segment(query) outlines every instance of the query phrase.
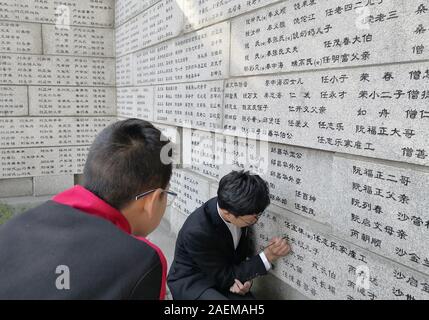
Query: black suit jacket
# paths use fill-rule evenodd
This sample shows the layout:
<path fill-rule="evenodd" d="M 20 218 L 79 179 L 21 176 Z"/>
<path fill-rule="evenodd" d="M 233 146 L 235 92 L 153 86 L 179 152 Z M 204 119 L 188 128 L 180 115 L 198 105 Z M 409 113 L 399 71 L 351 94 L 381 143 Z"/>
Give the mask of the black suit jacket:
<path fill-rule="evenodd" d="M 214 288 L 220 291 L 228 292 L 230 287 L 234 284 L 234 279 L 239 279 L 242 283 L 256 277 L 267 273 L 265 266 L 258 254 L 246 260 L 251 253 L 247 228 L 242 228 L 242 235 L 238 246 L 235 251 L 231 233 L 226 225 L 219 215 L 217 209 L 217 198 L 213 198 L 192 213 L 185 222 L 178 235 L 175 251 L 175 256 L 168 277 L 168 285 L 174 299 L 197 299 L 207 288 Z"/>
<path fill-rule="evenodd" d="M 111 222 L 59 203 L 48 201 L 42 205 L 17 216 L 0 227 L 0 299 L 159 299 L 162 288 L 162 264 L 156 251 L 152 247 L 122 231 Z M 70 271 L 70 290 L 58 290 L 56 284 L 57 275 L 56 268 L 60 265 L 66 265 Z"/>

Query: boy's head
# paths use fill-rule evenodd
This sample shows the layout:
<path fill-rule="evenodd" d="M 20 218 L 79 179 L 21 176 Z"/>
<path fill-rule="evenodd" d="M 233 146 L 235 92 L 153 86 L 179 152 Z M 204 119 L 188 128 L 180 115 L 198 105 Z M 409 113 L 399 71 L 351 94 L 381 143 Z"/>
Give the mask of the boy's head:
<path fill-rule="evenodd" d="M 113 123 L 98 134 L 90 149 L 84 170 L 84 187 L 123 213 L 131 225 L 132 233 L 138 235 L 147 235 L 157 227 L 163 215 L 166 208 L 167 195 L 164 191 L 168 189 L 172 170 L 171 162 L 161 158 L 161 154 L 167 154 L 163 148 L 170 148 L 168 139 L 163 136 L 160 131 L 147 121 L 136 119 L 129 119 Z M 136 196 L 151 190 L 154 191 L 136 200 Z M 171 157 L 171 148 L 167 153 Z"/>
<path fill-rule="evenodd" d="M 253 175 L 248 172 L 240 171 L 233 171 L 220 180 L 218 191 L 218 204 L 225 218 L 230 222 L 240 227 L 245 227 L 256 223 L 259 217 L 270 203 L 269 190 L 267 183 L 258 175 Z"/>

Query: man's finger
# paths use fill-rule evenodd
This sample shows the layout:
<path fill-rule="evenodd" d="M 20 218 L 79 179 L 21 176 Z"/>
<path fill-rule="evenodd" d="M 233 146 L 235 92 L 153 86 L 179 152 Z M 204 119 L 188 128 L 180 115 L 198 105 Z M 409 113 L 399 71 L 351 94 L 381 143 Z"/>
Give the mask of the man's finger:
<path fill-rule="evenodd" d="M 236 284 L 235 283 L 232 287 L 231 285 L 230 292 L 235 293 L 237 293 L 239 290 Z"/>
<path fill-rule="evenodd" d="M 243 285 L 238 279 L 235 279 L 235 283 L 240 290 L 242 290 L 244 286 Z"/>
<path fill-rule="evenodd" d="M 245 282 L 244 287 L 247 292 L 249 290 L 251 286 L 251 282 L 250 281 L 246 281 L 248 282 Z"/>

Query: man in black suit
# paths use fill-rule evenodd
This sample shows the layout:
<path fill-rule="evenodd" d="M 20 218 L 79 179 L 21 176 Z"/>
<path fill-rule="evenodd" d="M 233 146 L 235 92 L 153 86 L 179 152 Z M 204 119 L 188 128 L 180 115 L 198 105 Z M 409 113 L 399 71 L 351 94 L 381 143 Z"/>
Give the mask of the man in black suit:
<path fill-rule="evenodd" d="M 175 256 L 168 277 L 168 285 L 174 299 L 190 299 L 211 300 L 234 299 L 252 299 L 250 292 L 253 278 L 266 274 L 275 260 L 286 255 L 291 249 L 284 239 L 276 238 L 272 239 L 271 245 L 262 252 L 249 258 L 251 251 L 248 234 L 248 227 L 256 223 L 270 202 L 268 184 L 257 175 L 252 175 L 247 172 L 238 172 L 234 171 L 221 179 L 218 190 L 218 196 L 208 201 L 189 216 L 178 234 L 175 251 Z"/>

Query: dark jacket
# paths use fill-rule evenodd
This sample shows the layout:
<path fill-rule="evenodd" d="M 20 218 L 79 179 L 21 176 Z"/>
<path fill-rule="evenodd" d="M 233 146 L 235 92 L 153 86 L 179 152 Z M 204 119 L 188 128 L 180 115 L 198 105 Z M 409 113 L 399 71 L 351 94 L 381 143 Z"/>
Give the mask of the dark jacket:
<path fill-rule="evenodd" d="M 258 254 L 247 260 L 251 252 L 247 227 L 242 229 L 242 235 L 238 246 L 235 251 L 231 233 L 225 223 L 219 215 L 217 209 L 217 198 L 213 198 L 192 213 L 185 222 L 178 235 L 175 251 L 175 256 L 168 277 L 168 285 L 174 299 L 197 299 L 207 288 L 214 288 L 222 292 L 228 292 L 230 287 L 234 284 L 234 279 L 238 279 L 243 283 L 256 277 L 267 273 L 265 266 Z"/>
<path fill-rule="evenodd" d="M 39 206 L 15 217 L 0 227 L 0 299 L 159 299 L 164 297 L 166 268 L 165 258 L 159 249 L 145 239 L 136 238 L 130 235 L 130 227 L 124 216 L 118 211 L 82 187 L 76 186 Z M 66 266 L 70 273 L 70 290 L 58 290 L 57 279 L 63 272 L 56 273 L 57 266 Z"/>

